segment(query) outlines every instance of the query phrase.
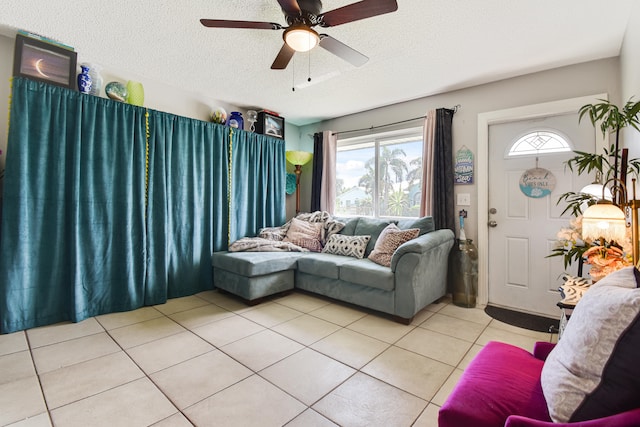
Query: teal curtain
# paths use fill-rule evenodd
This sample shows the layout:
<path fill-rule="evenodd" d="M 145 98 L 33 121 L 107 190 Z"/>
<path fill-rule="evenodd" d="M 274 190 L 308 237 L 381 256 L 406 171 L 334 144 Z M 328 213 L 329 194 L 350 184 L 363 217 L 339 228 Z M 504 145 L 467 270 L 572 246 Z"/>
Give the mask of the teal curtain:
<path fill-rule="evenodd" d="M 14 78 L 5 176 L 0 249 L 0 298 L 1 332 L 9 332 L 66 320 L 77 321 L 98 314 L 132 309 L 141 306 L 144 300 L 145 252 L 144 188 L 145 184 L 145 122 L 143 109 L 20 78 Z"/>
<path fill-rule="evenodd" d="M 148 231 L 148 269 L 146 304 L 159 304 L 169 298 L 189 295 L 212 288 L 211 263 L 211 252 L 226 249 L 228 218 L 227 209 L 228 145 L 227 128 L 214 124 L 160 112 L 152 111 L 149 117 L 149 141 L 150 145 Z"/>
<path fill-rule="evenodd" d="M 278 226 L 284 224 L 286 216 L 285 193 L 286 186 L 285 141 L 276 138 L 240 131 L 234 131 L 232 135 L 232 145 L 231 216 L 230 243 L 244 236 L 255 236 L 261 228 L 269 226 Z"/>
<path fill-rule="evenodd" d="M 285 221 L 285 168 L 284 141 L 222 126 L 133 106 L 15 77 L 13 86 L 0 241 L 0 332 L 6 333 L 67 320 L 76 322 L 95 315 L 162 303 L 169 298 L 189 295 L 212 288 L 211 253 L 227 249 L 229 242 L 241 237 L 255 235 L 261 227 L 280 225 Z"/>

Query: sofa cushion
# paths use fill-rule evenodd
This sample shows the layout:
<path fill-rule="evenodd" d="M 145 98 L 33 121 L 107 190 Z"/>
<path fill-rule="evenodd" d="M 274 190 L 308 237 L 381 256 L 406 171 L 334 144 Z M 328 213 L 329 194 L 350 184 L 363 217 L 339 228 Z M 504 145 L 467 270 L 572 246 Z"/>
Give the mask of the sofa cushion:
<path fill-rule="evenodd" d="M 370 235 L 371 239 L 367 245 L 367 248 L 365 252 L 365 256 L 367 256 L 371 253 L 380 234 L 388 225 L 392 223 L 391 221 L 382 219 L 363 217 L 359 217 L 354 233 L 354 235 Z"/>
<path fill-rule="evenodd" d="M 345 224 L 342 230 L 340 230 L 339 234 L 347 235 L 351 236 L 355 235 L 355 230 L 358 223 L 359 217 L 335 217 L 334 219 L 341 222 Z"/>
<path fill-rule="evenodd" d="M 337 234 L 329 237 L 329 239 L 325 245 L 322 252 L 331 254 L 340 255 L 358 258 L 363 258 L 366 248 L 371 236 L 350 236 Z"/>
<path fill-rule="evenodd" d="M 373 250 L 368 257 L 369 259 L 378 264 L 385 266 L 390 267 L 393 254 L 399 246 L 408 241 L 413 239 L 418 236 L 420 230 L 416 228 L 405 230 L 400 230 L 395 224 L 391 224 L 383 230 L 378 239 Z"/>
<path fill-rule="evenodd" d="M 306 254 L 301 252 L 228 252 L 222 251 L 216 252 L 212 255 L 212 264 L 214 268 L 219 268 L 240 275 L 248 277 L 253 277 L 296 268 L 297 259 Z"/>
<path fill-rule="evenodd" d="M 434 221 L 432 216 L 427 216 L 419 218 L 404 219 L 398 220 L 397 225 L 399 229 L 404 230 L 415 228 L 419 228 L 420 230 L 419 235 L 423 235 L 427 233 L 435 230 L 435 226 Z"/>
<path fill-rule="evenodd" d="M 543 362 L 524 349 L 505 343 L 489 341 L 469 364 L 439 412 L 438 423 L 439 427 L 487 427 L 504 426 L 506 419 L 511 415 L 519 415 L 542 421 L 550 421 L 540 383 L 540 373 L 543 367 Z"/>
<path fill-rule="evenodd" d="M 342 280 L 381 290 L 390 291 L 394 290 L 395 286 L 395 281 L 394 274 L 389 268 L 377 264 L 367 259 L 357 260 L 349 257 L 351 261 L 340 266 L 339 277 Z"/>
<path fill-rule="evenodd" d="M 558 344 L 550 353 L 542 371 L 542 385 L 552 419 L 557 422 L 575 422 L 603 417 L 640 407 L 640 312 L 640 290 L 635 267 L 628 267 L 610 274 L 590 287 L 577 304 Z"/>
<path fill-rule="evenodd" d="M 355 259 L 351 257 L 322 253 L 318 254 L 308 254 L 308 256 L 302 257 L 298 260 L 297 270 L 301 272 L 317 276 L 326 277 L 332 279 L 339 279 L 339 267 Z"/>
<path fill-rule="evenodd" d="M 296 218 L 292 218 L 291 222 L 283 241 L 292 243 L 315 252 L 320 252 L 322 249 L 321 239 L 323 231 L 323 223 L 317 222 L 311 222 L 300 220 Z"/>

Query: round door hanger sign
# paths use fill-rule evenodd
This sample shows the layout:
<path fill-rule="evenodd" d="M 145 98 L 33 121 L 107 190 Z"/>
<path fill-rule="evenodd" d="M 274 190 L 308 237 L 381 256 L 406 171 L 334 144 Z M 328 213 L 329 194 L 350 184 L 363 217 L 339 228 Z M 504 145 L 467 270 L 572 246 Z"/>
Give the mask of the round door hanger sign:
<path fill-rule="evenodd" d="M 552 172 L 543 168 L 533 168 L 525 171 L 521 176 L 519 184 L 521 190 L 527 197 L 534 198 L 541 198 L 551 194 L 556 185 L 556 179 Z"/>

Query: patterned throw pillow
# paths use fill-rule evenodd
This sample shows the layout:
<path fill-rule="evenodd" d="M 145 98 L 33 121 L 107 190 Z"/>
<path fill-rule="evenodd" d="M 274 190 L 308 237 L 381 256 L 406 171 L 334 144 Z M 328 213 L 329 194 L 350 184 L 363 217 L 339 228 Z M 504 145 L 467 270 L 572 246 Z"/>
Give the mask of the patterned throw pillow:
<path fill-rule="evenodd" d="M 574 310 L 561 338 L 544 363 L 541 375 L 541 383 L 551 418 L 556 422 L 575 422 L 604 417 L 640 407 L 640 366 L 637 362 L 640 354 L 640 289 L 638 285 L 638 271 L 632 266 L 610 274 L 593 285 L 586 291 Z"/>
<path fill-rule="evenodd" d="M 322 251 L 321 237 L 323 229 L 323 223 L 317 223 L 300 220 L 296 218 L 292 218 L 288 231 L 283 241 L 292 243 L 301 247 L 309 249 L 311 251 L 318 252 Z"/>
<path fill-rule="evenodd" d="M 415 238 L 419 235 L 420 229 L 416 228 L 405 230 L 401 230 L 394 224 L 390 224 L 381 232 L 376 242 L 373 250 L 368 257 L 371 261 L 384 266 L 390 267 L 393 254 L 398 247 L 404 243 Z"/>
<path fill-rule="evenodd" d="M 329 238 L 322 252 L 325 253 L 354 257 L 360 259 L 364 257 L 366 247 L 371 237 L 372 236 L 350 236 L 339 234 L 332 234 Z"/>

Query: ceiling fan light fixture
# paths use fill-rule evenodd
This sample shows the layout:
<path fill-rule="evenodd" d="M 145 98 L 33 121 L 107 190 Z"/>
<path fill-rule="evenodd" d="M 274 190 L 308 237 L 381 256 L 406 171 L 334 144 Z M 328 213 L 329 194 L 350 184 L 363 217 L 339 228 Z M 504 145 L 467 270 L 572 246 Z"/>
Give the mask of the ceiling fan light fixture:
<path fill-rule="evenodd" d="M 320 40 L 317 32 L 306 26 L 295 26 L 287 29 L 283 34 L 284 40 L 289 47 L 298 52 L 305 52 L 310 50 L 317 46 Z"/>

